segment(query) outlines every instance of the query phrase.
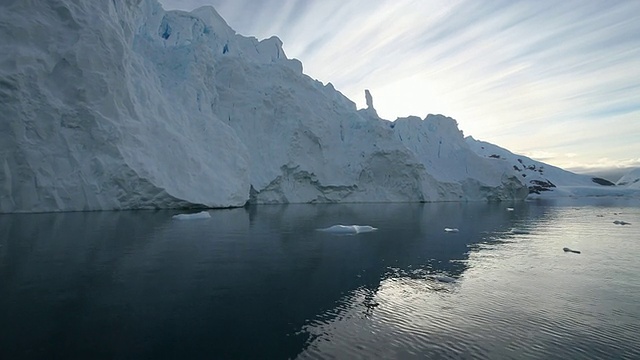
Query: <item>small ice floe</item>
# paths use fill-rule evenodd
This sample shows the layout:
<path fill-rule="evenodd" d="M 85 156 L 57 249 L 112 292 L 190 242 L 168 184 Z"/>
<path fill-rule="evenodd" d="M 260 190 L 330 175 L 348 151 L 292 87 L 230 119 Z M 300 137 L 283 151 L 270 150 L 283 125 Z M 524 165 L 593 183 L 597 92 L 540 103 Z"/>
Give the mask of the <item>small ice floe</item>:
<path fill-rule="evenodd" d="M 615 224 L 620 225 L 631 225 L 631 223 L 619 220 L 616 220 L 612 222 Z"/>
<path fill-rule="evenodd" d="M 444 231 L 450 233 L 455 233 L 459 232 L 459 229 L 455 228 L 450 228 L 446 227 L 448 228 L 444 228 Z"/>
<path fill-rule="evenodd" d="M 580 251 L 569 249 L 571 248 L 564 247 L 563 250 L 565 252 L 569 252 L 578 254 L 582 253 Z"/>
<path fill-rule="evenodd" d="M 514 211 L 515 209 L 511 207 L 507 207 L 506 210 L 509 211 Z"/>
<path fill-rule="evenodd" d="M 370 232 L 378 230 L 377 228 L 370 226 L 366 225 L 362 226 L 358 225 L 334 225 L 327 228 L 316 229 L 319 231 L 327 232 L 337 234 L 354 234 Z"/>
<path fill-rule="evenodd" d="M 203 211 L 198 213 L 182 214 L 178 214 L 173 216 L 172 218 L 176 220 L 191 220 L 206 219 L 211 218 L 210 214 L 206 211 Z"/>
<path fill-rule="evenodd" d="M 434 275 L 434 280 L 439 282 L 448 283 L 452 283 L 456 281 L 456 279 L 455 278 L 444 275 L 436 275 L 435 277 Z"/>
<path fill-rule="evenodd" d="M 511 235 L 512 234 L 530 234 L 530 232 L 526 230 L 514 228 L 510 230 Z"/>

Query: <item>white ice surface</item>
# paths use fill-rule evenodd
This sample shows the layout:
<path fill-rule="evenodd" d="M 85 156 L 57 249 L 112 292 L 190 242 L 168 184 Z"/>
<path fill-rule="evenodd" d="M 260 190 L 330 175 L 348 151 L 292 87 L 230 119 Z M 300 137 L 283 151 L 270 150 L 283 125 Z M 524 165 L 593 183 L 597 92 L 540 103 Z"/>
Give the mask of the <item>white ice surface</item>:
<path fill-rule="evenodd" d="M 370 232 L 378 230 L 377 228 L 371 226 L 365 225 L 334 225 L 327 228 L 317 229 L 320 231 L 338 234 L 354 234 Z"/>
<path fill-rule="evenodd" d="M 12 1 L 0 4 L 0 115 L 0 212 L 72 211 L 152 208 L 237 207 L 249 202 L 262 204 L 279 203 L 392 202 L 495 200 L 524 199 L 528 191 L 522 178 L 510 163 L 496 161 L 478 152 L 457 127 L 456 121 L 443 115 L 401 118 L 394 122 L 379 118 L 373 106 L 373 94 L 367 93 L 368 108 L 360 110 L 329 83 L 324 84 L 303 74 L 301 62 L 287 57 L 277 36 L 262 41 L 236 34 L 211 6 L 189 12 L 164 10 L 156 0 L 122 1 L 58 1 Z"/>
<path fill-rule="evenodd" d="M 178 214 L 173 216 L 172 218 L 176 220 L 196 220 L 207 219 L 211 218 L 211 216 L 208 211 L 203 211 L 198 213 Z"/>
<path fill-rule="evenodd" d="M 426 279 L 432 280 L 437 282 L 448 283 L 452 283 L 456 282 L 456 279 L 452 277 L 445 275 L 430 275 L 426 277 L 428 278 Z"/>
<path fill-rule="evenodd" d="M 640 167 L 632 170 L 626 174 L 622 178 L 621 177 L 615 185 L 625 187 L 632 189 L 636 189 L 640 190 Z"/>

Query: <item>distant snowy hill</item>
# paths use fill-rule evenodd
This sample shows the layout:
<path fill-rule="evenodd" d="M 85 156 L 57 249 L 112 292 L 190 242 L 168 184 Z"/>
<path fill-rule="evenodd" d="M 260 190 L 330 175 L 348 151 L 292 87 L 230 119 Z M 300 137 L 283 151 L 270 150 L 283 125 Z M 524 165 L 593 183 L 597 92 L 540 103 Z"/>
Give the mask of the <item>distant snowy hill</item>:
<path fill-rule="evenodd" d="M 0 212 L 74 211 L 161 208 L 236 207 L 248 203 L 379 202 L 455 201 L 524 199 L 533 180 L 593 186 L 591 179 L 550 167 L 524 159 L 520 164 L 515 157 L 501 162 L 478 150 L 477 143 L 464 138 L 454 119 L 432 114 L 424 119 L 410 117 L 393 122 L 378 118 L 371 93 L 366 92 L 367 109 L 359 109 L 330 84 L 325 85 L 303 74 L 300 61 L 287 58 L 277 37 L 261 40 L 236 34 L 211 6 L 189 12 L 164 10 L 156 0 L 118 1 L 57 0 L 53 1 L 0 1 L 0 159 Z"/>
<path fill-rule="evenodd" d="M 626 174 L 621 178 L 620 178 L 616 184 L 618 186 L 631 188 L 640 190 L 640 168 L 637 168 L 632 170 Z"/>
<path fill-rule="evenodd" d="M 573 173 L 551 165 L 536 161 L 525 156 L 515 154 L 505 149 L 493 144 L 477 140 L 468 135 L 466 142 L 477 154 L 483 157 L 512 167 L 526 183 L 530 193 L 529 198 L 544 197 L 575 196 L 622 196 L 639 195 L 620 186 L 620 180 L 617 185 L 605 179 L 586 175 Z M 640 177 L 640 172 L 629 175 L 628 180 Z"/>

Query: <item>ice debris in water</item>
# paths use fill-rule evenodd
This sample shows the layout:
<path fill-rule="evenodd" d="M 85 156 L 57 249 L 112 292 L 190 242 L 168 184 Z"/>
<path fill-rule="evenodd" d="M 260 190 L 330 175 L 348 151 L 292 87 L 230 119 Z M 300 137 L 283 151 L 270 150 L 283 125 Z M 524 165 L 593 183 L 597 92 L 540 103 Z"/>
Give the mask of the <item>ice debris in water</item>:
<path fill-rule="evenodd" d="M 366 225 L 362 226 L 358 225 L 333 225 L 333 226 L 326 228 L 317 229 L 318 231 L 322 231 L 327 232 L 338 234 L 354 234 L 361 233 L 370 232 L 378 230 L 377 228 L 370 226 Z"/>
<path fill-rule="evenodd" d="M 444 228 L 445 233 L 446 232 L 455 233 L 459 232 L 459 229 L 455 228 Z"/>
<path fill-rule="evenodd" d="M 510 207 L 507 207 L 506 210 L 509 211 L 514 211 L 514 208 Z"/>
<path fill-rule="evenodd" d="M 631 225 L 631 223 L 619 220 L 616 220 L 612 222 L 615 224 L 618 225 Z"/>
<path fill-rule="evenodd" d="M 452 283 L 456 281 L 456 279 L 452 277 L 444 275 L 430 275 L 426 277 L 428 278 L 427 279 L 438 282 L 447 283 Z"/>
<path fill-rule="evenodd" d="M 176 220 L 191 220 L 206 219 L 211 218 L 210 214 L 206 211 L 203 211 L 198 213 L 182 214 L 178 214 L 173 216 L 172 218 Z"/>

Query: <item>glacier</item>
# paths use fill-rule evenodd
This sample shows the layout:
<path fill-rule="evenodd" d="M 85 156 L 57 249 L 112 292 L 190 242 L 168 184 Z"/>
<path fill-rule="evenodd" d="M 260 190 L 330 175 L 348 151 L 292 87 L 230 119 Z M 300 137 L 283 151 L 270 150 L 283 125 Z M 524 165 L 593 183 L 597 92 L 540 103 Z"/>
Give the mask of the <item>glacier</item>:
<path fill-rule="evenodd" d="M 528 199 L 568 197 L 619 197 L 633 199 L 640 198 L 640 188 L 638 184 L 640 177 L 640 169 L 632 170 L 615 184 L 605 179 L 583 174 L 578 174 L 538 161 L 522 155 L 515 154 L 494 144 L 474 139 L 472 136 L 467 136 L 465 139 L 470 148 L 477 154 L 484 158 L 506 166 L 511 166 L 526 184 L 529 189 Z"/>
<path fill-rule="evenodd" d="M 211 6 L 189 11 L 165 11 L 156 0 L 90 2 L 77 0 L 35 1 L 6 0 L 0 3 L 0 176 L 0 213 L 170 208 L 221 208 L 257 204 L 297 203 L 467 201 L 523 199 L 530 195 L 532 175 L 525 179 L 519 164 L 495 160 L 483 144 L 463 135 L 454 119 L 441 115 L 401 118 L 391 121 L 378 117 L 371 92 L 365 91 L 367 108 L 360 109 L 330 84 L 324 84 L 304 74 L 302 62 L 287 57 L 277 36 L 262 40 L 237 34 Z M 576 186 L 594 186 L 590 179 L 563 176 Z"/>

